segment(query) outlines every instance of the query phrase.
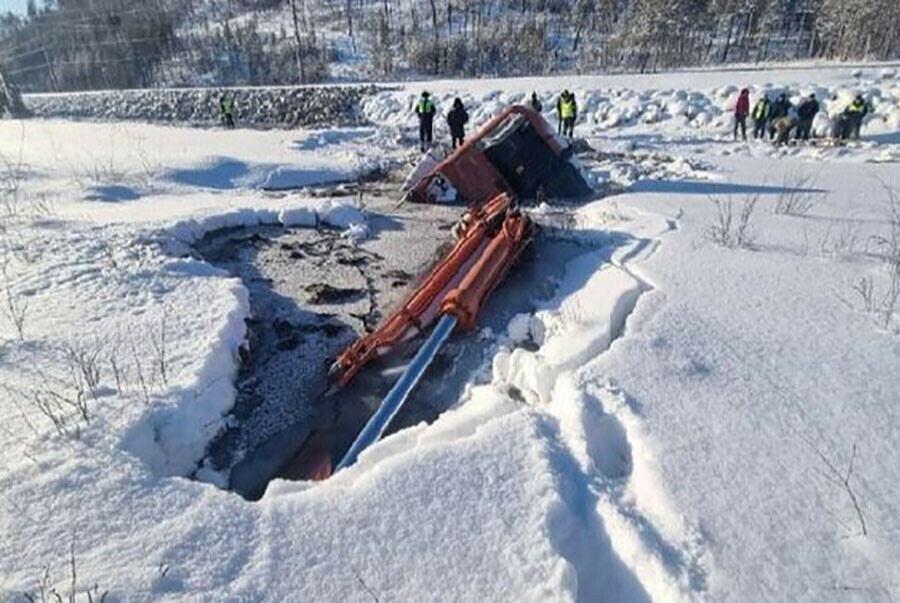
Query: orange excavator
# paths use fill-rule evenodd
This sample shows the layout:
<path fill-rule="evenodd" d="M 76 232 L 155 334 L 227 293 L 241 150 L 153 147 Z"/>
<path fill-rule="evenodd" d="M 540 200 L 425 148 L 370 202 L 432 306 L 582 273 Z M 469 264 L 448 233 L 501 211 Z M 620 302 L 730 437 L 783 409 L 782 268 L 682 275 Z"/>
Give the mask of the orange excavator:
<path fill-rule="evenodd" d="M 551 197 L 575 197 L 590 194 L 590 189 L 570 159 L 571 151 L 539 114 L 521 106 L 512 106 L 487 123 L 480 132 L 433 169 L 410 190 L 407 198 L 420 202 L 436 202 L 452 193 L 456 200 L 467 202 L 468 208 L 454 230 L 456 242 L 406 300 L 372 332 L 359 339 L 338 356 L 329 372 L 336 387 L 343 387 L 371 360 L 390 351 L 397 344 L 432 328 L 431 333 L 337 467 L 337 471 L 352 464 L 364 449 L 379 439 L 443 344 L 457 327 L 467 332 L 475 329 L 486 300 L 531 240 L 534 228 L 532 220 L 519 209 L 518 198 L 534 198 L 540 191 Z"/>
<path fill-rule="evenodd" d="M 441 314 L 451 314 L 457 318 L 459 327 L 466 331 L 474 329 L 484 301 L 528 243 L 533 226 L 531 220 L 517 208 L 513 199 L 508 193 L 499 193 L 482 206 L 470 208 L 454 230 L 457 239 L 454 245 L 399 307 L 381 323 L 375 331 L 360 338 L 339 355 L 329 372 L 338 387 L 345 386 L 363 366 L 375 357 L 388 352 L 393 346 L 428 329 Z"/>

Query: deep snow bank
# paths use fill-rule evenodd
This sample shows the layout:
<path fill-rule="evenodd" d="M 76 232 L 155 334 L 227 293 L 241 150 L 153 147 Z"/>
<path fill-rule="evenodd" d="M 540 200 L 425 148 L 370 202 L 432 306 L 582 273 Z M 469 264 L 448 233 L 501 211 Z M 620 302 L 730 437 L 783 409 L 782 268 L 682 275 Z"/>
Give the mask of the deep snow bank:
<path fill-rule="evenodd" d="M 590 79 L 574 80 L 566 85 L 575 93 L 579 109 L 576 123 L 594 132 L 639 125 L 653 124 L 659 127 L 695 130 L 699 132 L 727 132 L 732 125 L 734 105 L 739 89 L 737 85 L 706 87 L 702 78 L 698 78 L 697 86 L 681 88 L 638 89 L 617 87 L 599 87 L 591 84 Z M 808 93 L 815 93 L 823 107 L 814 124 L 817 136 L 825 136 L 831 133 L 831 118 L 840 113 L 858 93 L 865 97 L 871 108 L 864 121 L 862 134 L 876 134 L 900 129 L 900 84 L 893 80 L 850 80 L 845 84 L 820 85 L 791 82 L 768 82 L 749 87 L 753 101 L 765 93 L 772 99 L 784 92 L 796 107 Z M 526 93 L 495 88 L 476 88 L 460 86 L 460 89 L 447 88 L 434 92 L 433 97 L 439 113 L 448 112 L 455 97 L 460 96 L 469 112 L 473 129 L 513 103 L 525 103 L 529 97 Z M 401 89 L 381 92 L 362 98 L 362 114 L 371 122 L 380 125 L 402 127 L 415 121 L 414 108 L 417 90 Z M 552 123 L 557 123 L 556 103 L 558 91 L 537 93 L 543 105 L 542 115 Z M 439 133 L 446 127 L 442 120 L 436 120 Z M 576 130 L 581 136 L 586 133 L 583 127 Z"/>
<path fill-rule="evenodd" d="M 219 119 L 219 99 L 222 89 L 167 89 L 123 90 L 71 93 L 25 95 L 26 106 L 38 117 L 119 120 L 130 120 L 203 124 L 217 123 Z M 235 99 L 235 118 L 239 125 L 279 127 L 354 125 L 361 123 L 362 117 L 358 109 L 363 98 L 377 91 L 376 86 L 328 86 L 324 87 L 277 87 L 228 89 L 227 94 Z"/>

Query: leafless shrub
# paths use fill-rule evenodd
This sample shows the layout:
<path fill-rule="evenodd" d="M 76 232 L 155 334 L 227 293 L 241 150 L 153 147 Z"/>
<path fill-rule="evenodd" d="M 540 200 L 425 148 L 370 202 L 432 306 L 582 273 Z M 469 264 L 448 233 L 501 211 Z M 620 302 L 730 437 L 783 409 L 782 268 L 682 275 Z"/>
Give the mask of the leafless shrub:
<path fill-rule="evenodd" d="M 152 393 L 161 386 L 167 387 L 170 374 L 168 350 L 169 341 L 168 322 L 168 314 L 166 310 L 156 327 L 143 330 L 137 330 L 125 339 L 117 340 L 114 344 L 106 346 L 104 359 L 115 382 L 118 395 L 137 395 L 145 405 L 150 405 Z M 145 336 L 154 352 L 150 359 L 142 352 L 139 344 Z"/>
<path fill-rule="evenodd" d="M 138 351 L 134 341 L 134 339 L 129 339 L 129 346 L 135 371 L 143 402 L 149 406 L 150 402 L 150 395 L 151 389 L 148 380 L 145 376 L 145 371 L 141 361 L 141 356 Z"/>
<path fill-rule="evenodd" d="M 118 393 L 124 392 L 127 387 L 127 369 L 121 362 L 119 358 L 119 347 L 117 344 L 115 348 L 108 352 L 107 359 L 116 384 L 116 389 Z"/>
<path fill-rule="evenodd" d="M 29 418 L 22 405 L 18 403 L 17 399 L 21 398 L 21 393 L 20 391 L 4 383 L 0 383 L 0 390 L 6 393 L 5 399 L 9 401 L 12 406 L 16 409 L 24 425 L 28 427 L 32 432 L 34 434 L 38 436 L 39 432 L 34 424 Z"/>
<path fill-rule="evenodd" d="M 67 439 L 80 439 L 82 427 L 91 423 L 94 418 L 92 402 L 97 400 L 100 391 L 102 372 L 101 368 L 104 351 L 104 342 L 97 340 L 89 345 L 82 342 L 64 344 L 59 350 L 60 364 L 64 369 L 63 376 L 50 375 L 36 369 L 32 386 L 23 390 L 3 385 L 2 389 L 15 400 L 20 400 L 21 404 L 15 404 L 26 422 L 37 435 L 37 429 L 28 419 L 27 414 L 21 410 L 22 406 L 33 408 L 46 419 L 60 436 Z"/>
<path fill-rule="evenodd" d="M 874 310 L 876 306 L 874 298 L 874 284 L 872 276 L 860 278 L 854 285 L 853 289 L 857 292 L 862 301 L 864 311 L 870 312 Z"/>
<path fill-rule="evenodd" d="M 373 589 L 367 584 L 359 573 L 355 570 L 353 570 L 354 575 L 357 581 L 363 589 L 375 603 L 379 603 L 379 599 L 377 595 Z"/>
<path fill-rule="evenodd" d="M 726 247 L 733 247 L 734 243 L 733 226 L 734 219 L 733 212 L 733 205 L 731 199 L 722 200 L 714 198 L 710 198 L 716 207 L 716 214 L 714 223 L 707 230 L 707 238 L 714 243 Z"/>
<path fill-rule="evenodd" d="M 168 309 L 164 307 L 158 327 L 149 331 L 149 339 L 154 351 L 154 366 L 164 386 L 168 388 L 168 368 L 166 351 L 167 353 L 167 336 Z"/>
<path fill-rule="evenodd" d="M 897 197 L 897 191 L 892 187 L 885 185 L 884 186 L 888 201 L 888 218 L 889 232 L 886 236 L 876 237 L 876 242 L 882 251 L 882 258 L 889 268 L 895 273 L 900 271 L 900 201 Z"/>
<path fill-rule="evenodd" d="M 82 342 L 71 342 L 64 344 L 63 349 L 67 367 L 74 389 L 82 399 L 96 399 L 100 384 L 101 376 L 101 359 L 103 355 L 105 344 L 100 340 L 95 340 L 92 344 L 88 345 Z M 84 418 L 87 423 L 88 419 L 85 406 Z"/>
<path fill-rule="evenodd" d="M 900 272 L 895 272 L 890 273 L 886 288 L 876 288 L 875 281 L 872 276 L 861 277 L 853 284 L 853 289 L 861 303 L 862 310 L 874 314 L 882 328 L 890 329 L 900 309 Z M 850 307 L 856 307 L 849 303 Z"/>
<path fill-rule="evenodd" d="M 20 340 L 24 340 L 24 335 L 26 315 L 28 308 L 28 300 L 22 295 L 14 290 L 9 272 L 9 266 L 11 259 L 6 253 L 0 263 L 0 286 L 2 297 L 2 312 L 9 322 L 13 325 Z"/>
<path fill-rule="evenodd" d="M 760 194 L 751 194 L 744 197 L 739 208 L 735 208 L 732 198 L 722 199 L 711 197 L 711 202 L 715 205 L 716 211 L 714 222 L 707 230 L 707 238 L 714 243 L 729 248 L 742 248 L 750 246 L 756 237 L 751 225 L 753 213 L 760 198 Z"/>
<path fill-rule="evenodd" d="M 79 589 L 77 567 L 75 555 L 75 542 L 73 537 L 67 566 L 69 570 L 67 592 L 64 587 L 59 589 L 52 584 L 50 564 L 45 565 L 36 591 L 23 593 L 24 599 L 30 603 L 72 603 L 80 601 L 88 603 L 104 603 L 109 595 L 107 590 L 101 591 L 97 583 L 91 587 Z"/>
<path fill-rule="evenodd" d="M 851 254 L 855 252 L 859 241 L 859 233 L 862 225 L 859 221 L 852 220 L 840 221 L 830 220 L 822 237 L 819 242 L 819 246 L 820 252 L 824 255 L 836 255 Z"/>
<path fill-rule="evenodd" d="M 780 215 L 803 216 L 807 215 L 817 202 L 820 194 L 808 189 L 812 181 L 812 176 L 808 174 L 796 173 L 788 173 L 783 176 L 781 184 L 782 192 L 777 196 L 775 207 L 775 213 Z"/>
<path fill-rule="evenodd" d="M 882 183 L 888 199 L 888 234 L 881 236 L 872 237 L 880 250 L 879 254 L 887 271 L 887 284 L 880 296 L 876 295 L 874 283 L 872 277 L 866 277 L 859 280 L 854 287 L 863 300 L 863 307 L 866 311 L 875 313 L 880 317 L 879 321 L 885 329 L 890 328 L 900 308 L 900 201 L 894 188 Z"/>
<path fill-rule="evenodd" d="M 96 242 L 101 254 L 114 274 L 118 271 L 119 265 L 115 255 L 115 251 L 109 241 L 104 239 L 101 239 Z"/>
<path fill-rule="evenodd" d="M 33 198 L 29 205 L 30 215 L 33 222 L 51 215 L 54 213 L 54 205 L 53 198 L 45 193 L 37 193 Z"/>
<path fill-rule="evenodd" d="M 137 142 L 136 154 L 141 167 L 141 175 L 144 182 L 148 187 L 153 182 L 162 168 L 158 162 L 153 161 L 144 146 L 145 139 L 139 136 L 136 138 Z"/>
<path fill-rule="evenodd" d="M 25 128 L 24 121 L 21 129 L 18 156 L 14 162 L 0 152 L 0 199 L 3 211 L 7 218 L 15 218 L 20 212 L 20 195 L 21 183 L 24 177 L 23 161 L 24 148 Z"/>
<path fill-rule="evenodd" d="M 29 400 L 33 405 L 51 424 L 60 436 L 64 438 L 79 439 L 81 435 L 80 426 L 72 417 L 71 409 L 75 409 L 82 416 L 86 416 L 86 409 L 82 408 L 85 400 L 77 394 L 62 393 L 48 386 L 29 392 Z"/>
<path fill-rule="evenodd" d="M 858 448 L 857 443 L 853 444 L 846 470 L 842 471 L 838 469 L 833 461 L 818 447 L 808 438 L 800 436 L 803 441 L 808 445 L 825 465 L 822 475 L 825 480 L 845 492 L 854 510 L 858 524 L 858 528 L 850 531 L 848 526 L 844 524 L 849 531 L 848 536 L 868 536 L 868 531 L 864 516 L 856 493 L 851 485 Z"/>

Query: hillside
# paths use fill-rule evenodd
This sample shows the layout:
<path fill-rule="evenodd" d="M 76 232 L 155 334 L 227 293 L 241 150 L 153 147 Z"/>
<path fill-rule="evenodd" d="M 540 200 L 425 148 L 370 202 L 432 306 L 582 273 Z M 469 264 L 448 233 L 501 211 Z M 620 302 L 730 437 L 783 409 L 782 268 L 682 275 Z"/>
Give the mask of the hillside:
<path fill-rule="evenodd" d="M 48 8 L 33 8 L 24 18 L 8 14 L 0 23 L 0 58 L 12 79 L 26 92 L 197 85 L 217 86 L 287 84 L 327 81 L 384 80 L 442 76 L 471 77 L 661 70 L 675 67 L 811 59 L 890 59 L 900 57 L 900 4 L 891 0 L 813 0 L 785 3 L 762 0 L 664 0 L 347 0 L 164 0 L 136 5 L 126 0 L 64 0 Z"/>

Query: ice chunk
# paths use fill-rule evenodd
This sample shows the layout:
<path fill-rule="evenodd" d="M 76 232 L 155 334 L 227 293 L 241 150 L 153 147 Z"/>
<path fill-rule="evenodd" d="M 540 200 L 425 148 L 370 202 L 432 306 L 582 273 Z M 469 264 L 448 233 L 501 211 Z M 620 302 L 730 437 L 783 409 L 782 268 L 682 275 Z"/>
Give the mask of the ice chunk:
<path fill-rule="evenodd" d="M 522 343 L 529 341 L 531 338 L 530 328 L 531 320 L 531 315 L 526 313 L 519 313 L 512 318 L 508 324 L 507 329 L 508 336 L 513 342 Z"/>

